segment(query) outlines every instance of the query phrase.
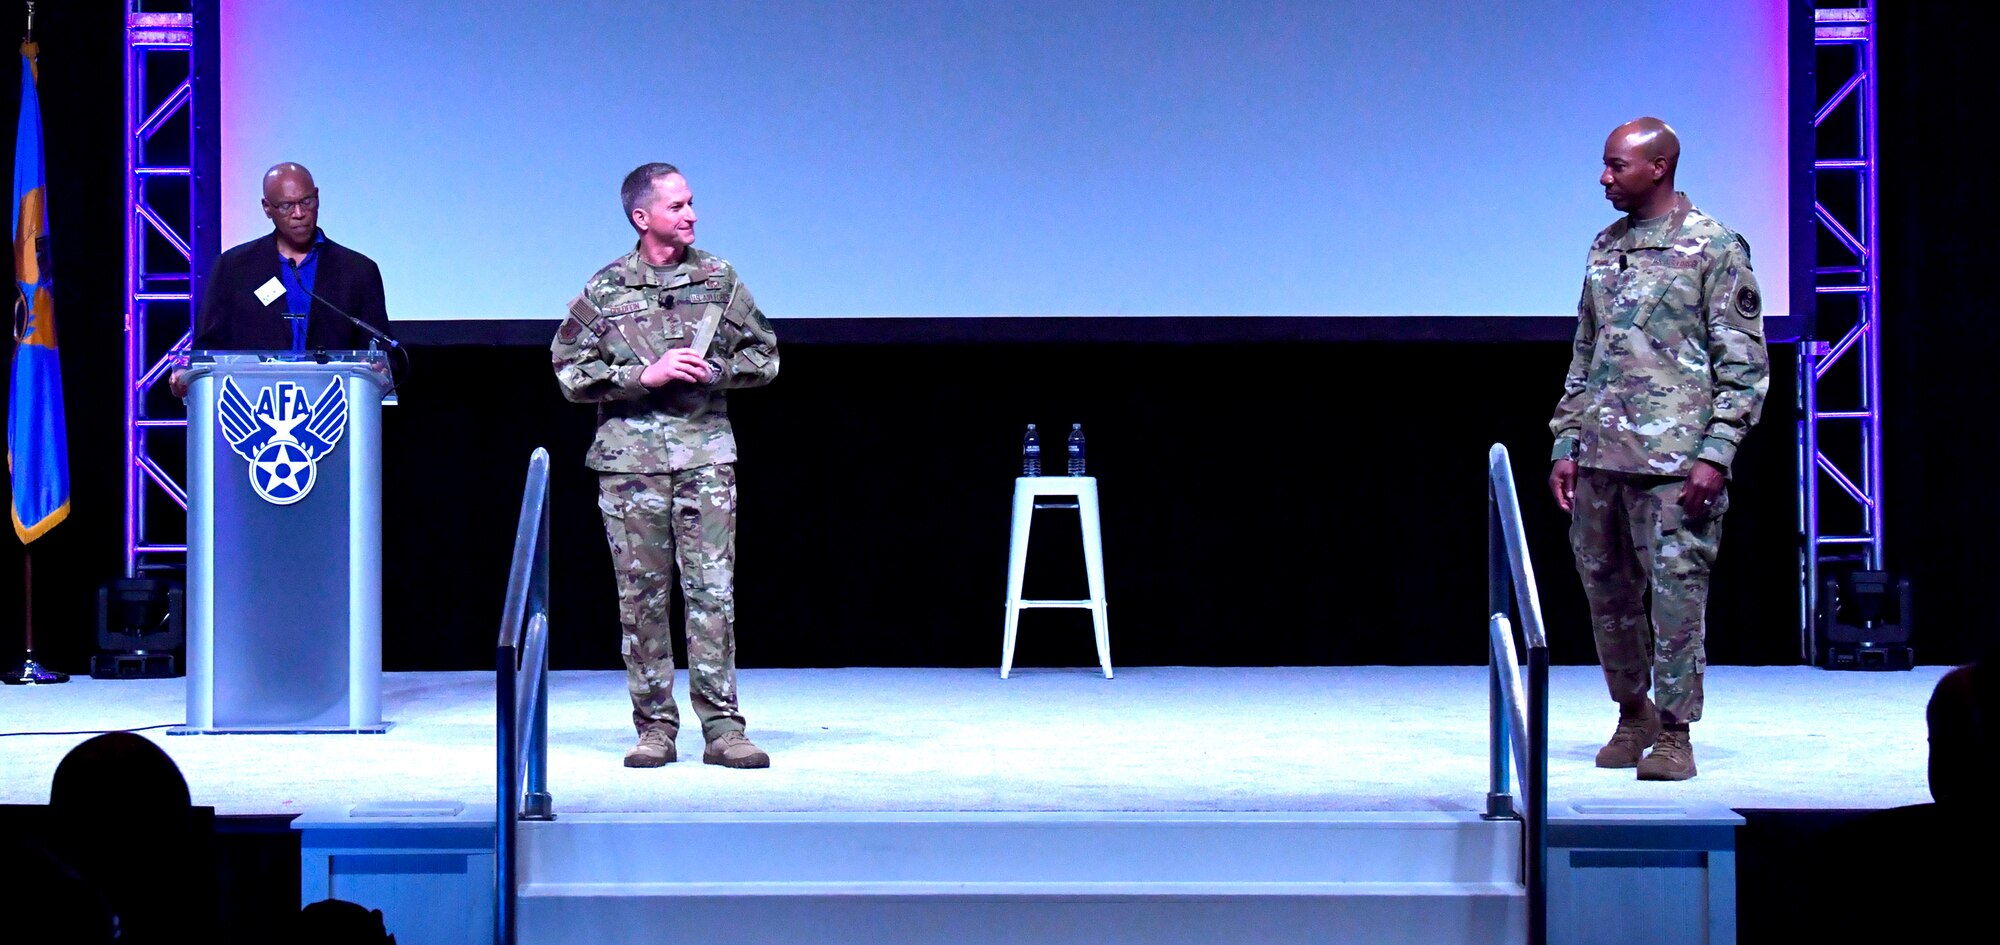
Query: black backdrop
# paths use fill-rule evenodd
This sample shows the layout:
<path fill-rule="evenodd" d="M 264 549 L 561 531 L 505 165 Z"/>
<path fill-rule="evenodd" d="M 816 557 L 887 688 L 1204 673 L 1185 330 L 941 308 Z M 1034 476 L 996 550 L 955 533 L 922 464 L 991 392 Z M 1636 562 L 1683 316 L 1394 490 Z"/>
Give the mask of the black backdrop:
<path fill-rule="evenodd" d="M 1557 513 L 1543 499 L 1544 427 L 1567 352 L 1556 342 L 1239 344 L 790 344 L 779 383 L 733 401 L 743 445 L 739 604 L 743 666 L 991 665 L 997 662 L 1011 478 L 1022 424 L 1034 420 L 1056 434 L 1081 420 L 1101 484 L 1115 660 L 1120 664 L 1472 663 L 1483 659 L 1483 450 L 1496 440 L 1513 447 L 1559 663 L 1593 659 Z M 1890 557 L 1919 581 L 1920 659 L 1944 663 L 1973 657 L 1996 639 L 1981 608 L 2000 501 L 1984 483 L 1990 372 L 1977 360 L 2000 338 L 1977 278 L 1997 239 L 1971 220 L 1986 182 L 1967 158 L 1963 109 L 1984 109 L 1978 39 L 1946 10 L 1887 10 L 1882 55 Z M 537 347 L 420 346 L 415 379 L 386 420 L 386 668 L 463 669 L 489 666 L 512 524 L 528 451 L 545 444 L 555 457 L 555 666 L 616 667 L 616 631 L 608 562 L 580 454 L 590 434 L 590 409 L 561 402 Z M 40 651 L 56 667 L 80 671 L 93 646 L 96 588 L 121 568 L 119 395 L 122 93 L 118 4 L 44 4 L 39 17 L 51 216 L 75 497 L 72 519 L 34 546 Z M 1792 348 L 1779 345 L 1766 421 L 1744 451 L 1710 616 L 1716 663 L 1783 663 L 1797 660 Z M 1042 612 L 1024 618 L 1018 663 L 1089 666 L 1090 638 L 1082 613 Z M 1031 594 L 1080 593 L 1074 519 L 1047 511 L 1031 562 Z M 20 546 L 0 541 L 0 657 L 18 657 Z M 329 195 L 328 222 L 363 211 Z M 0 101 L 18 100 L 10 70 Z"/>
<path fill-rule="evenodd" d="M 1565 627 L 1563 658 L 1591 658 L 1559 519 L 1541 491 L 1548 392 L 1566 363 L 1563 345 L 1436 344 L 807 346 L 789 350 L 779 383 L 732 401 L 743 449 L 738 609 L 745 665 L 981 665 L 997 662 L 1011 485 L 1023 423 L 1033 419 L 1055 435 L 1082 421 L 1100 485 L 1115 657 L 1122 663 L 1265 664 L 1474 662 L 1483 658 L 1484 449 L 1497 439 L 1516 447 L 1554 625 Z M 616 645 L 609 566 L 593 504 L 594 481 L 578 462 L 591 429 L 590 409 L 563 403 L 553 390 L 541 350 L 461 347 L 424 351 L 425 391 L 467 392 L 430 402 L 414 391 L 392 419 L 388 532 L 402 536 L 388 554 L 391 665 L 468 665 L 492 633 L 523 460 L 535 444 L 555 455 L 557 665 L 614 665 Z M 1741 460 L 1744 481 L 1729 568 L 1717 582 L 1717 659 L 1783 662 L 1797 646 L 1791 630 L 1791 459 L 1787 442 L 1767 436 Z M 1083 596 L 1075 513 L 1042 512 L 1030 557 L 1029 596 Z M 1027 615 L 1017 659 L 1023 663 L 1091 664 L 1088 621 L 1080 611 Z"/>

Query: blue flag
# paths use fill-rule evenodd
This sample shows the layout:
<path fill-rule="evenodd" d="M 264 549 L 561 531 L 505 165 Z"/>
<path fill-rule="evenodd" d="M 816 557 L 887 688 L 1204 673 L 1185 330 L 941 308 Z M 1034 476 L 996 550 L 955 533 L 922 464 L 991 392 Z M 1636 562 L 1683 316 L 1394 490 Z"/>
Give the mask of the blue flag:
<path fill-rule="evenodd" d="M 70 488 L 64 412 L 47 239 L 43 157 L 37 87 L 37 44 L 25 41 L 20 48 L 22 93 L 14 168 L 14 257 L 18 296 L 14 313 L 14 347 L 8 403 L 8 461 L 11 483 L 11 506 L 14 529 L 24 545 L 40 537 L 67 517 L 70 507 Z"/>

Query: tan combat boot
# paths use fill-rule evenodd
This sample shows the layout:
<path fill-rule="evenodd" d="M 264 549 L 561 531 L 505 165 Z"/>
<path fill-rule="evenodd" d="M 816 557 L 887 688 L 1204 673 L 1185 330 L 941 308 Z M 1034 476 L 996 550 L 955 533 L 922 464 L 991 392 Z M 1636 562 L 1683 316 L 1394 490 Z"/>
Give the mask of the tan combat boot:
<path fill-rule="evenodd" d="M 624 757 L 624 766 L 629 767 L 660 767 L 676 760 L 677 755 L 673 732 L 663 726 L 651 725 L 641 730 L 637 743 Z"/>
<path fill-rule="evenodd" d="M 1646 748 L 1653 746 L 1661 735 L 1662 725 L 1657 709 L 1648 698 L 1631 707 L 1621 706 L 1619 723 L 1611 739 L 1596 755 L 1596 766 L 1602 768 L 1630 768 L 1639 764 Z"/>
<path fill-rule="evenodd" d="M 1697 772 L 1691 746 L 1690 734 L 1686 729 L 1662 731 L 1656 746 L 1638 765 L 1637 777 L 1641 780 L 1670 781 L 1686 780 L 1695 776 Z"/>
<path fill-rule="evenodd" d="M 749 741 L 741 731 L 726 731 L 709 741 L 703 755 L 704 763 L 734 768 L 766 768 L 770 766 L 770 756 Z"/>

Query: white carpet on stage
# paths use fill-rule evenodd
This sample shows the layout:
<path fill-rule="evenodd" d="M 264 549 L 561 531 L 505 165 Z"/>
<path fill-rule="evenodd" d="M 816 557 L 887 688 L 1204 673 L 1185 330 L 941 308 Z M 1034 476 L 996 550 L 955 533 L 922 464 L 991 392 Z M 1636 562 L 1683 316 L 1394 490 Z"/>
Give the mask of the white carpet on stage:
<path fill-rule="evenodd" d="M 678 744 L 682 762 L 660 769 L 624 769 L 620 757 L 633 738 L 622 672 L 563 672 L 552 676 L 551 789 L 559 811 L 1126 811 L 1477 810 L 1487 784 L 1487 691 L 1483 667 L 1200 668 L 1135 666 L 1106 681 L 1091 670 L 1020 669 L 1004 682 L 992 669 L 745 669 L 738 678 L 752 738 L 775 758 L 768 771 L 735 771 L 701 764 L 698 728 L 689 717 Z M 1559 801 L 1606 799 L 1719 803 L 1738 808 L 1879 808 L 1927 801 L 1925 703 L 1944 667 L 1885 673 L 1830 672 L 1804 667 L 1711 667 L 1706 720 L 1694 727 L 1699 778 L 1681 784 L 1637 783 L 1631 771 L 1596 770 L 1591 760 L 1616 718 L 1595 667 L 1556 667 L 1551 674 L 1551 796 Z M 491 673 L 388 673 L 383 684 L 385 715 L 397 725 L 386 735 L 148 736 L 165 748 L 186 774 L 195 802 L 228 814 L 261 814 L 378 800 L 493 800 L 494 699 Z M 0 732 L 107 729 L 182 722 L 184 680 L 77 680 L 66 685 L 0 690 Z M 83 735 L 0 736 L 0 803 L 44 803 L 55 764 Z"/>

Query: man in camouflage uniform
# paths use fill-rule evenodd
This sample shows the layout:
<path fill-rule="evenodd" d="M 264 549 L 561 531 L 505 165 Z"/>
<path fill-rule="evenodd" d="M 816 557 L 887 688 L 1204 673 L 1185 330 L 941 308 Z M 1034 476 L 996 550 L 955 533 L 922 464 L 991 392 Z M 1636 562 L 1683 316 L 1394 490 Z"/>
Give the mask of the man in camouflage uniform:
<path fill-rule="evenodd" d="M 635 250 L 601 269 L 572 303 L 551 347 L 554 370 L 566 399 L 598 403 L 598 428 L 586 463 L 600 474 L 599 508 L 605 523 L 618 587 L 622 645 L 639 742 L 623 759 L 628 767 L 657 767 L 675 760 L 679 716 L 671 691 L 675 672 L 669 610 L 676 571 L 684 597 L 690 693 L 707 742 L 703 762 L 731 767 L 768 767 L 770 757 L 746 738 L 736 695 L 733 589 L 737 453 L 724 390 L 767 385 L 780 369 L 774 331 L 728 262 L 693 247 L 696 216 L 687 182 L 673 165 L 654 163 L 633 170 L 621 186 L 622 207 L 639 236 Z"/>
<path fill-rule="evenodd" d="M 1572 514 L 1571 541 L 1591 611 L 1594 637 L 1611 696 L 1621 707 L 1618 727 L 1595 761 L 1602 768 L 1636 767 L 1641 780 L 1684 780 L 1696 774 L 1688 726 L 1702 716 L 1706 598 L 1728 500 L 1726 479 L 1741 440 L 1758 418 L 1768 387 L 1768 361 L 1760 317 L 1761 302 L 1746 240 L 1698 210 L 1673 187 L 1680 146 L 1674 132 L 1658 119 L 1642 118 L 1616 128 L 1606 143 L 1601 184 L 1613 206 L 1627 214 L 1597 235 L 1590 251 L 1570 366 L 1551 426 L 1556 439 L 1550 485 L 1559 506 Z"/>

